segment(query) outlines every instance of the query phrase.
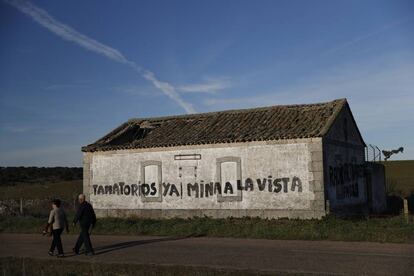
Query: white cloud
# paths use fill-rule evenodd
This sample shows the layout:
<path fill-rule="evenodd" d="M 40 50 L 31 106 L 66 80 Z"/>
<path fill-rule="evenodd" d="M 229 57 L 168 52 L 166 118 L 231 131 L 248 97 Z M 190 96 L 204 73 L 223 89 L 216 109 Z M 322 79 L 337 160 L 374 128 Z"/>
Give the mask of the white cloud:
<path fill-rule="evenodd" d="M 194 113 L 196 112 L 190 103 L 184 101 L 176 91 L 176 88 L 169 83 L 158 80 L 154 73 L 147 70 L 138 65 L 134 62 L 128 59 L 119 51 L 111 47 L 89 37 L 79 32 L 67 25 L 62 23 L 54 18 L 44 10 L 36 6 L 29 2 L 21 0 L 3 0 L 7 3 L 13 6 L 30 17 L 36 22 L 61 38 L 65 40 L 73 42 L 79 46 L 96 53 L 104 56 L 112 60 L 129 66 L 144 78 L 150 82 L 172 100 L 178 104 L 188 113 Z"/>
<path fill-rule="evenodd" d="M 259 93 L 253 96 L 243 97 L 236 96 L 227 98 L 216 96 L 205 100 L 204 104 L 212 110 L 218 110 L 284 104 L 308 103 L 325 101 L 329 101 L 338 98 L 347 98 L 358 125 L 366 142 L 374 144 L 383 149 L 387 149 L 404 146 L 406 151 L 395 159 L 414 159 L 414 143 L 412 138 L 414 134 L 414 64 L 410 55 L 389 57 L 378 57 L 374 60 L 349 64 L 327 69 L 305 79 L 297 81 L 292 85 L 275 89 L 272 93 Z"/>
<path fill-rule="evenodd" d="M 178 87 L 178 91 L 185 93 L 214 93 L 220 90 L 222 90 L 230 87 L 232 82 L 228 79 L 217 79 L 207 78 L 206 81 L 205 81 L 201 83 L 197 83 L 182 85 Z"/>
<path fill-rule="evenodd" d="M 383 26 L 382 27 L 371 32 L 360 36 L 343 43 L 343 44 L 336 47 L 326 52 L 326 54 L 331 54 L 341 50 L 352 46 L 377 35 L 384 32 L 409 20 L 409 18 L 405 18 L 390 23 Z"/>
<path fill-rule="evenodd" d="M 153 88 L 153 87 L 138 85 L 125 85 L 123 86 L 116 86 L 111 88 L 111 90 L 116 92 L 117 93 L 121 93 L 132 96 L 149 97 L 157 97 L 165 95 L 157 89 Z"/>
<path fill-rule="evenodd" d="M 404 57 L 395 57 L 379 57 L 375 60 L 344 65 L 322 71 L 308 78 L 297 81 L 292 85 L 276 89 L 271 93 L 260 93 L 256 95 L 247 97 L 235 97 L 227 98 L 211 97 L 205 100 L 204 104 L 215 109 L 226 109 L 257 106 L 279 104 L 304 103 L 327 101 L 337 98 L 348 98 L 352 109 L 360 124 L 365 129 L 369 130 L 384 129 L 407 121 L 414 122 L 414 112 L 414 63 L 409 62 L 410 58 Z"/>

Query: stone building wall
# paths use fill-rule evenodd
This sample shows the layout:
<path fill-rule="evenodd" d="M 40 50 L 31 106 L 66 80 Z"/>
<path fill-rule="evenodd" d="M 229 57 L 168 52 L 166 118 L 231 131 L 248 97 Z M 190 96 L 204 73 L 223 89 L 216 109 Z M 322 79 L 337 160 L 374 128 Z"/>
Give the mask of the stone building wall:
<path fill-rule="evenodd" d="M 357 127 L 348 106 L 345 106 L 337 117 L 323 141 L 324 155 L 324 162 L 326 197 L 330 204 L 331 209 L 335 210 L 339 209 L 343 209 L 347 206 L 355 205 L 362 205 L 366 203 L 367 197 L 366 181 L 364 172 L 365 164 L 365 154 L 364 149 L 365 145 L 360 135 Z"/>
<path fill-rule="evenodd" d="M 325 215 L 322 142 L 321 138 L 303 139 L 189 146 L 97 152 L 87 152 L 84 156 L 84 191 L 94 206 L 99 216 L 127 216 L 132 215 L 144 217 L 191 217 L 195 216 L 228 217 L 258 216 L 265 218 L 319 218 Z"/>

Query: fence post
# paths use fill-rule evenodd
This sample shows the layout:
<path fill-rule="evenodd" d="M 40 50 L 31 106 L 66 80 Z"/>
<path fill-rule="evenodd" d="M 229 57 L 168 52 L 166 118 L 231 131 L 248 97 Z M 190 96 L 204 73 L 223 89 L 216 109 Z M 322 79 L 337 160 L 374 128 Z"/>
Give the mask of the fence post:
<path fill-rule="evenodd" d="M 23 199 L 21 196 L 20 201 L 20 215 L 24 216 L 23 215 Z"/>
<path fill-rule="evenodd" d="M 404 214 L 405 219 L 408 224 L 409 220 L 409 218 L 408 214 L 409 216 L 408 204 L 408 200 L 405 198 L 403 198 Z"/>
<path fill-rule="evenodd" d="M 328 216 L 330 213 L 330 202 L 331 201 L 327 200 L 325 202 L 325 211 Z"/>

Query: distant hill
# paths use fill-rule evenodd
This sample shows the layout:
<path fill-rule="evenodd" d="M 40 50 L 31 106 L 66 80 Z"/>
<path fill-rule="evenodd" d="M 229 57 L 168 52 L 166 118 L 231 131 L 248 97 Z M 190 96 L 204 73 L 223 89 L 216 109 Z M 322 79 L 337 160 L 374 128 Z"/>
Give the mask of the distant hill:
<path fill-rule="evenodd" d="M 63 181 L 67 181 L 82 180 L 83 176 L 83 169 L 79 167 L 13 167 L 0 167 L 0 186 L 12 186 L 20 184 L 43 184 L 54 183 Z"/>

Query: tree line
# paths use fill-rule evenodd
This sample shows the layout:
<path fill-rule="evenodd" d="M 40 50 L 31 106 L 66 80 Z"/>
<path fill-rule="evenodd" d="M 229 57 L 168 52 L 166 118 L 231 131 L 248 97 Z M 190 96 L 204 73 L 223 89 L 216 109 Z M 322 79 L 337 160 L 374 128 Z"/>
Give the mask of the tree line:
<path fill-rule="evenodd" d="M 15 185 L 23 183 L 35 184 L 57 182 L 62 181 L 81 180 L 83 176 L 83 169 L 80 167 L 0 167 L 0 186 Z"/>

